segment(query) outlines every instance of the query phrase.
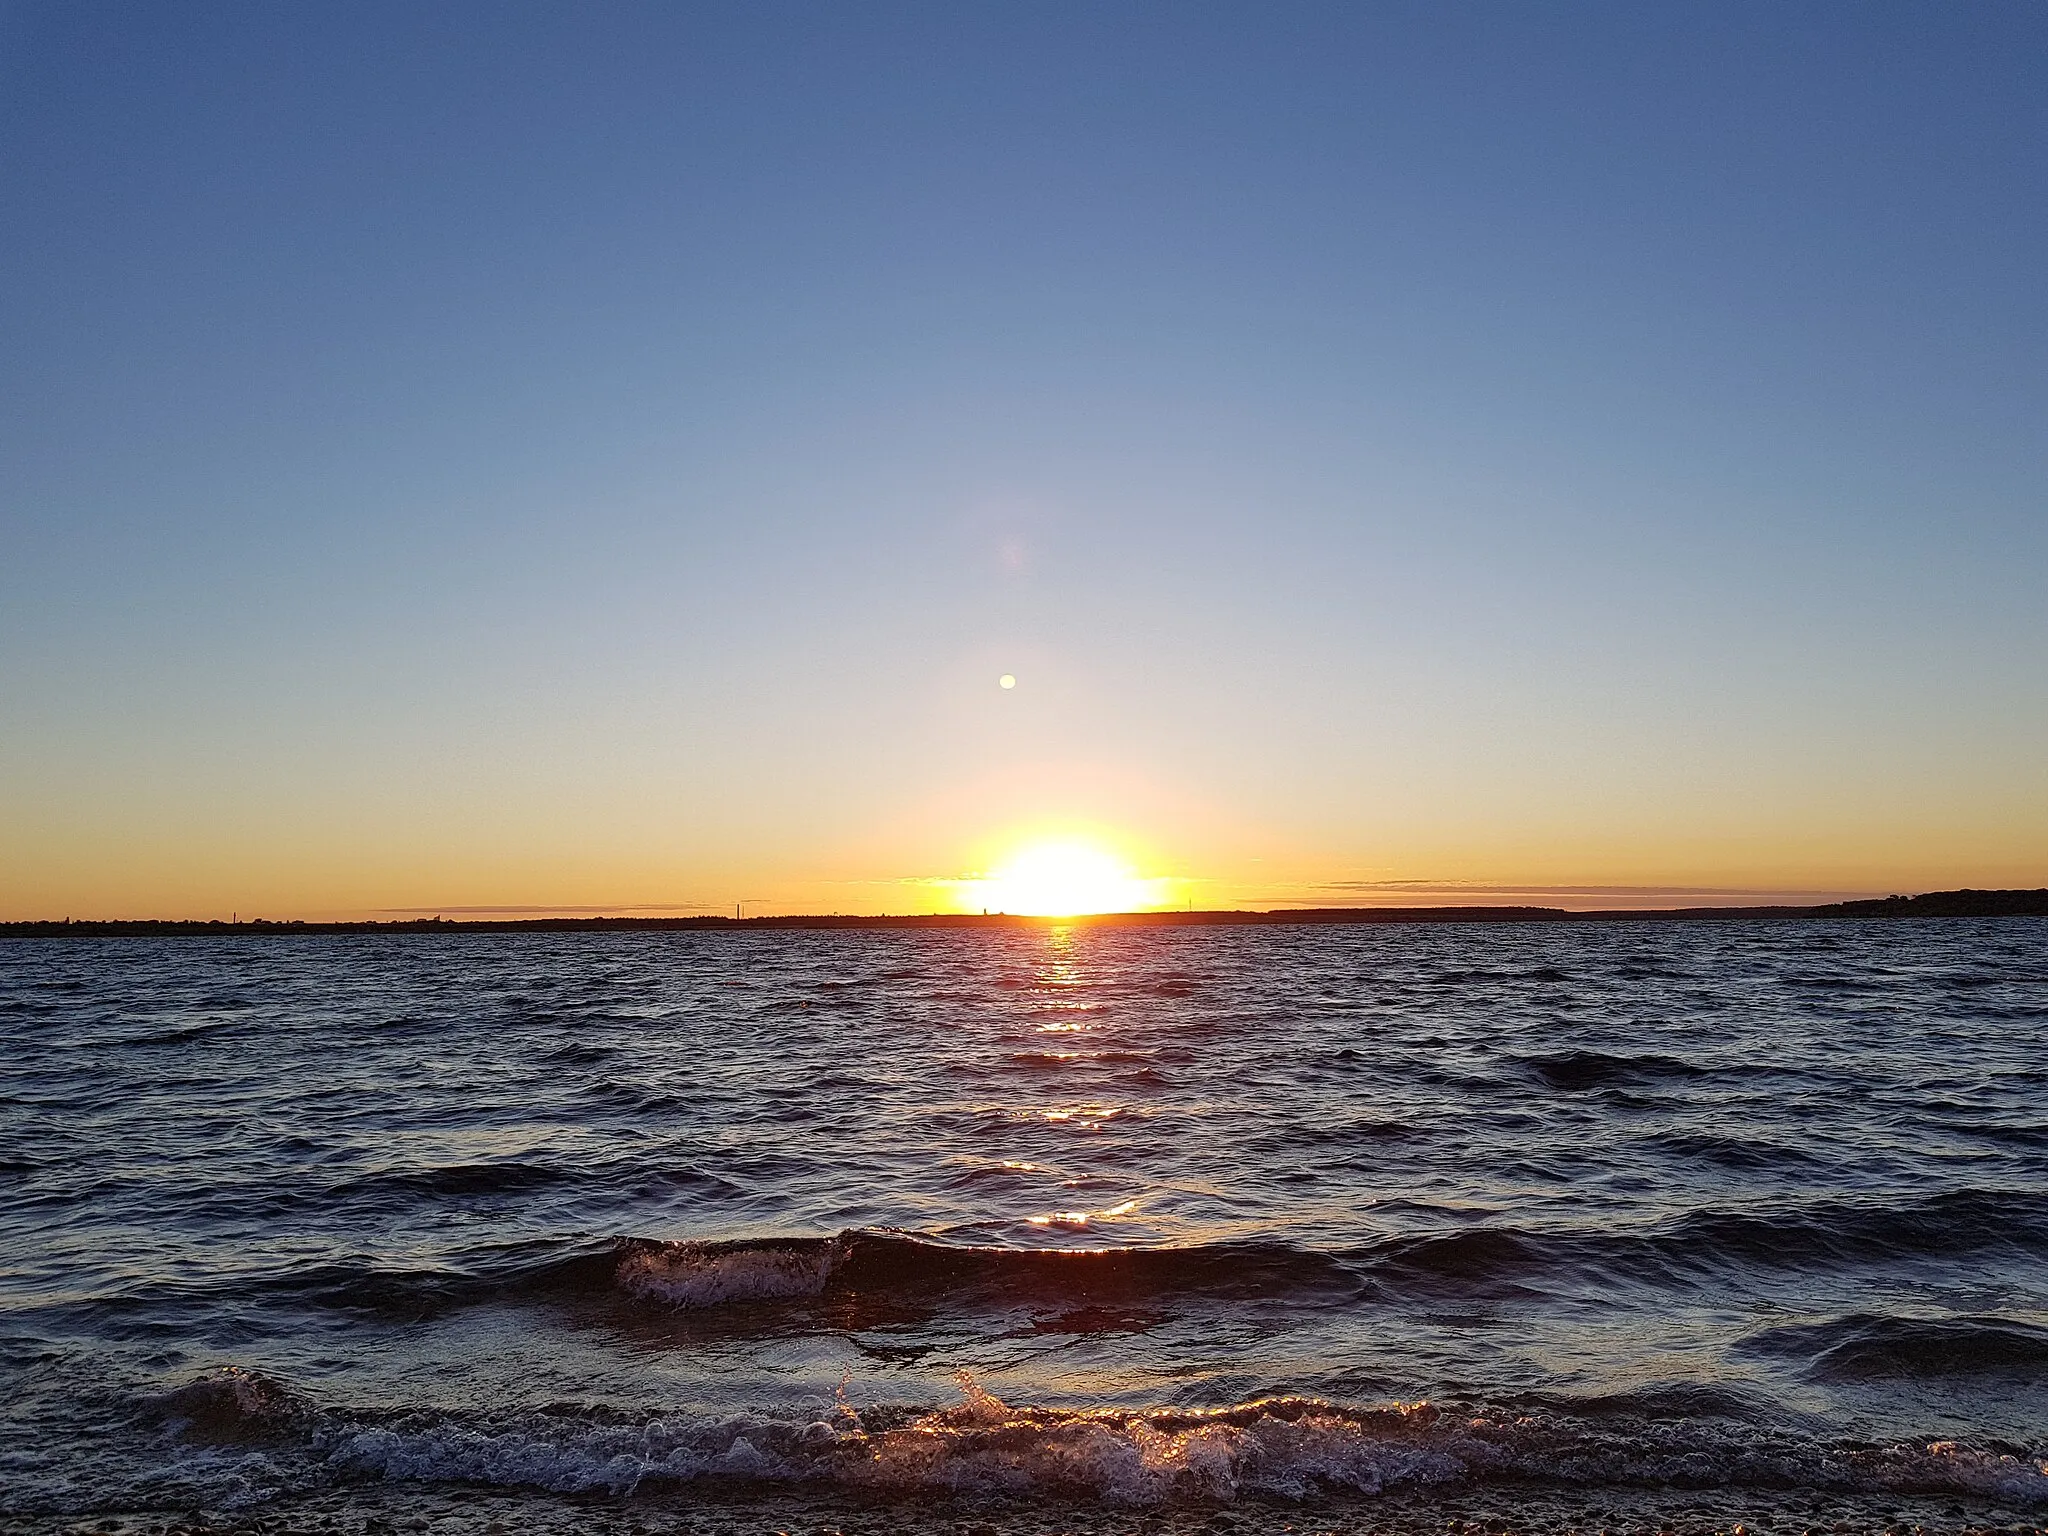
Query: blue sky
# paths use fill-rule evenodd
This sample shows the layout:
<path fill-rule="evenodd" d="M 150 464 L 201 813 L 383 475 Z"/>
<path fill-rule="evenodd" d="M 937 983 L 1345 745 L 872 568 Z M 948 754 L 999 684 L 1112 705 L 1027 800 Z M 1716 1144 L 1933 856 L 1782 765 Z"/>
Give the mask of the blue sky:
<path fill-rule="evenodd" d="M 411 905 L 770 903 L 901 909 L 1045 826 L 1087 827 L 1216 902 L 1309 900 L 1382 882 L 1859 891 L 2048 882 L 2047 414 L 2048 14 L 2037 6 L 48 6 L 0 9 L 0 881 L 6 914 L 363 911 Z"/>

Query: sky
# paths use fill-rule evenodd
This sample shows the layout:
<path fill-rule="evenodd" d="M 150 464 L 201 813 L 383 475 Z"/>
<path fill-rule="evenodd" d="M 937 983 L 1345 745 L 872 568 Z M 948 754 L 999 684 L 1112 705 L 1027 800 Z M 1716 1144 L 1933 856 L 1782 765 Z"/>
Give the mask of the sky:
<path fill-rule="evenodd" d="M 911 911 L 983 904 L 975 880 L 1049 838 L 1098 848 L 1167 903 L 1217 907 L 1524 900 L 1569 906 L 1690 904 L 2048 883 L 2048 11 L 2029 4 L 368 4 L 52 4 L 0 4 L 0 918 L 342 916 L 493 911 Z"/>

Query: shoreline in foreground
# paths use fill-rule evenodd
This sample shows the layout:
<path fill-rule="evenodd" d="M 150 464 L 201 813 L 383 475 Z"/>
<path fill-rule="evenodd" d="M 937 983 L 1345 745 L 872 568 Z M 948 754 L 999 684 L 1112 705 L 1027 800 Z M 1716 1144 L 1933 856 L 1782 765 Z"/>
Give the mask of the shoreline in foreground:
<path fill-rule="evenodd" d="M 414 1483 L 366 1483 L 235 1509 L 162 1509 L 63 1515 L 0 1512 L 0 1531 L 35 1536 L 383 1536 L 432 1531 L 449 1536 L 1327 1536 L 1680 1536 L 2044 1536 L 2037 1512 L 1987 1499 L 1744 1488 L 1617 1487 L 1567 1490 L 1539 1484 L 1459 1484 L 1375 1494 L 1327 1494 L 1298 1502 L 1264 1498 L 1121 1507 L 1083 1499 L 1020 1500 L 962 1494 L 887 1498 L 791 1486 L 769 1490 L 707 1486 L 625 1496 L 546 1494 L 523 1489 Z"/>

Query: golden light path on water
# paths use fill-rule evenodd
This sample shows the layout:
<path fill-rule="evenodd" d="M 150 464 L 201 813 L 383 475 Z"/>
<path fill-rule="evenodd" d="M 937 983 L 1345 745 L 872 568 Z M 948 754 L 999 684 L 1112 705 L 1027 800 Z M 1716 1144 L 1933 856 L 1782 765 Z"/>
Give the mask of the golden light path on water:
<path fill-rule="evenodd" d="M 1047 953 L 1039 968 L 1037 982 L 1041 995 L 1035 1007 L 1059 1016 L 1037 1025 L 1038 1032 L 1063 1036 L 1062 1049 L 1037 1053 L 1045 1060 L 1064 1063 L 1084 1059 L 1087 1051 L 1063 1048 L 1083 1043 L 1070 1037 L 1094 1031 L 1095 1026 L 1085 1017 L 1096 1010 L 1093 1003 L 1061 995 L 1083 989 L 1086 983 L 1079 961 L 1074 929 L 1061 924 L 1047 934 Z M 1051 1210 L 1026 1217 L 1030 1227 L 1088 1233 L 1100 1224 L 1137 1217 L 1141 1206 L 1138 1198 L 1126 1198 L 1102 1210 L 1074 1209 Z M 1126 1107 L 1097 1102 L 1041 1108 L 1028 1113 L 1044 1122 L 1081 1134 L 1098 1135 L 1108 1123 L 1127 1116 Z M 1063 1181 L 1064 1187 L 1077 1190 L 1098 1184 L 1100 1177 L 1085 1175 Z"/>

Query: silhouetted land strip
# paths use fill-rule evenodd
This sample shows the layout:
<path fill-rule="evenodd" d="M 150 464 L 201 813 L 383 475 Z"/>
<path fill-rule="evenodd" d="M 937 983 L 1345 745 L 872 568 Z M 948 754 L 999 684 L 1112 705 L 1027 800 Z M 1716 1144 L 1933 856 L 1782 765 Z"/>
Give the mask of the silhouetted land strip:
<path fill-rule="evenodd" d="M 453 920 L 442 917 L 377 921 L 317 922 L 253 919 L 245 922 L 157 920 L 25 921 L 0 923 L 0 937 L 212 936 L 254 934 L 362 934 L 825 929 L 1013 929 L 1072 923 L 1165 927 L 1331 924 L 1496 923 L 1588 923 L 1770 919 L 1890 919 L 1936 917 L 2048 916 L 2048 890 L 1960 890 L 1811 906 L 1784 905 L 1585 911 L 1533 906 L 1337 907 L 1269 910 L 1165 911 L 1052 918 L 996 914 L 929 914 L 894 916 L 781 915 L 740 918 L 719 916 L 486 918 Z"/>

